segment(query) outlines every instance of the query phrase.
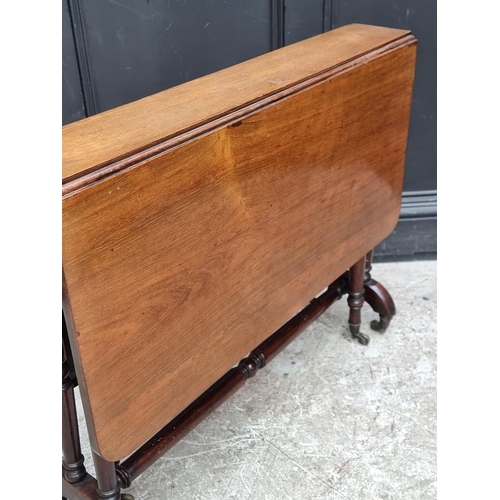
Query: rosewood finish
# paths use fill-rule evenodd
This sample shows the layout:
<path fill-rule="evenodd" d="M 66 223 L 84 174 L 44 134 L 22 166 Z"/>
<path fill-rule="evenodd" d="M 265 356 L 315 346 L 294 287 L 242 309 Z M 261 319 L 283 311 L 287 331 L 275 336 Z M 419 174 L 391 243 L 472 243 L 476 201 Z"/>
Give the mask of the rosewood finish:
<path fill-rule="evenodd" d="M 204 417 L 240 387 L 333 302 L 349 291 L 349 327 L 354 338 L 365 344 L 370 338 L 360 332 L 362 297 L 381 315 L 371 328 L 384 332 L 396 310 L 388 292 L 370 276 L 372 248 L 392 232 L 399 216 L 417 40 L 407 31 L 352 24 L 128 105 L 63 127 L 63 308 L 71 363 L 63 364 L 63 417 L 66 410 L 63 494 L 70 497 L 118 500 L 124 488 Z M 79 384 L 98 480 L 90 479 L 83 465 L 71 402 L 76 379 Z"/>
<path fill-rule="evenodd" d="M 363 56 L 378 50 L 384 51 L 393 43 L 399 44 L 399 40 L 409 36 L 409 31 L 354 24 L 294 44 L 134 102 L 67 125 L 63 129 L 63 183 L 83 177 L 88 173 L 116 162 L 121 162 L 108 170 L 115 171 L 203 133 L 230 122 L 299 89 L 304 83 L 322 80 L 328 70 L 339 68 L 356 59 L 363 64 Z M 82 184 L 71 184 L 63 192 Z M 85 177 L 85 183 L 99 177 Z"/>
<path fill-rule="evenodd" d="M 227 373 L 215 384 L 143 446 L 116 468 L 122 487 L 129 487 L 132 481 L 136 478 L 230 396 L 243 386 L 247 379 L 255 376 L 258 370 L 264 367 L 285 347 L 323 313 L 331 304 L 340 299 L 345 288 L 345 278 L 341 278 L 329 286 L 328 290 L 319 297 L 313 300 L 307 307 L 278 330 L 255 349 L 234 368 Z"/>

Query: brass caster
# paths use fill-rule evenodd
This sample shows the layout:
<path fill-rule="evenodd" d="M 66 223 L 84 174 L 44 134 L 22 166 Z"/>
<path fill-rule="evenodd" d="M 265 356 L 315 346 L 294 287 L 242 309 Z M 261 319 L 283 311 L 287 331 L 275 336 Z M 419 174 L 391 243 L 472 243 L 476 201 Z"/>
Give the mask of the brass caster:
<path fill-rule="evenodd" d="M 361 345 L 368 345 L 368 344 L 370 341 L 370 337 L 367 335 L 360 332 L 353 336 L 356 338 Z"/>
<path fill-rule="evenodd" d="M 121 500 L 135 500 L 135 499 L 132 495 L 128 494 L 121 494 Z"/>
<path fill-rule="evenodd" d="M 390 319 L 386 317 L 380 316 L 380 321 L 375 320 L 371 321 L 370 325 L 371 329 L 378 332 L 379 333 L 384 334 L 387 329 L 390 323 Z"/>

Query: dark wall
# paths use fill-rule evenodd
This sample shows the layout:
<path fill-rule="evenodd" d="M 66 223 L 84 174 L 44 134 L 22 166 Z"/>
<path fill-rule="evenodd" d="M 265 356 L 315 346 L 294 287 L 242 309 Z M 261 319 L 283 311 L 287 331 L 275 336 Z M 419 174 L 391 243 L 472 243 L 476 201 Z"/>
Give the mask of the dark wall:
<path fill-rule="evenodd" d="M 78 65 L 73 32 L 68 3 L 64 0 L 62 6 L 62 118 L 63 124 L 69 123 L 86 117 L 87 116 L 84 104 L 80 75 Z"/>
<path fill-rule="evenodd" d="M 225 0 L 63 0 L 62 10 L 63 62 L 63 124 L 121 105 L 320 33 L 353 22 L 411 29 L 419 40 L 419 47 L 406 167 L 402 215 L 395 233 L 376 249 L 378 259 L 393 260 L 434 256 L 436 250 L 436 4 L 430 0 L 251 0 L 240 2 Z M 415 205 L 419 207 L 418 214 L 414 213 Z"/>
<path fill-rule="evenodd" d="M 355 22 L 387 26 L 396 28 L 411 29 L 419 41 L 417 63 L 407 156 L 405 183 L 405 191 L 436 190 L 436 136 L 437 80 L 436 29 L 437 25 L 436 6 L 435 0 L 343 0 L 336 3 L 335 18 L 335 27 Z"/>

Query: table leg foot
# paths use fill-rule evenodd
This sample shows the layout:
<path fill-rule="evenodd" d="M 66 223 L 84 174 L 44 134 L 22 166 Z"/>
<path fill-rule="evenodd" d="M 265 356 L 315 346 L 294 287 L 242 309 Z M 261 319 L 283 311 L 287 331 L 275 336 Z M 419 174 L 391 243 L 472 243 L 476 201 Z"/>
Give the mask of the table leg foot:
<path fill-rule="evenodd" d="M 384 333 L 387 329 L 396 312 L 395 304 L 391 296 L 385 287 L 377 281 L 372 278 L 370 274 L 372 267 L 373 250 L 366 257 L 366 263 L 364 289 L 364 299 L 381 318 L 378 320 L 373 320 L 370 324 L 371 329 L 380 333 Z"/>

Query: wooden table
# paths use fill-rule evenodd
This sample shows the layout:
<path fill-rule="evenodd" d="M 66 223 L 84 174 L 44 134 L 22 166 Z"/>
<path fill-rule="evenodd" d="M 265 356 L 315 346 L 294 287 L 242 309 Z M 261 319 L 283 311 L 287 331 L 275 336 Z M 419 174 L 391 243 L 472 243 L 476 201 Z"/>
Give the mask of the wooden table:
<path fill-rule="evenodd" d="M 350 310 L 349 325 L 352 335 L 365 345 L 370 338 L 359 331 L 364 299 L 381 315 L 371 328 L 384 332 L 396 310 L 386 289 L 370 277 L 372 249 L 393 231 L 399 216 L 417 42 L 408 31 L 353 24 L 284 48 L 118 108 L 63 127 L 63 397 L 63 496 L 72 499 L 120 499 L 120 491 L 250 378 L 334 302 L 347 293 Z M 80 448 L 73 390 L 78 381 L 95 464 L 97 480 L 87 474 Z"/>

